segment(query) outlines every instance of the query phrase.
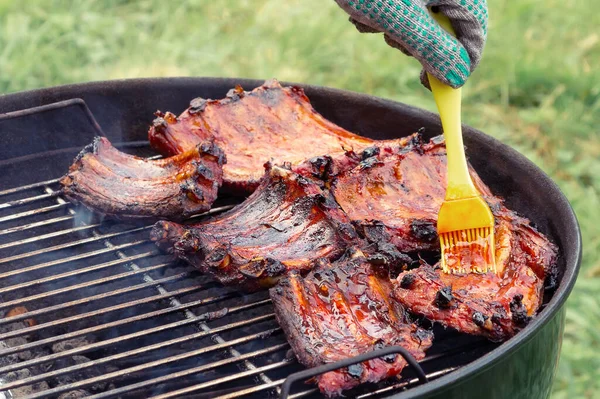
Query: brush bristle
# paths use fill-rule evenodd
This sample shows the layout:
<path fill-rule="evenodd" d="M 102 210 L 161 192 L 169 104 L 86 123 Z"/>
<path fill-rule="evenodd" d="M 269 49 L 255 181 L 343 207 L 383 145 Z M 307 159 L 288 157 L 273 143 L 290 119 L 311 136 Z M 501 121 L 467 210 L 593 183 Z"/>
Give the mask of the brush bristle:
<path fill-rule="evenodd" d="M 442 268 L 444 272 L 454 274 L 465 274 L 473 272 L 478 273 L 496 272 L 494 240 L 493 228 L 489 227 L 455 231 L 440 234 L 440 240 L 442 253 L 441 260 Z"/>

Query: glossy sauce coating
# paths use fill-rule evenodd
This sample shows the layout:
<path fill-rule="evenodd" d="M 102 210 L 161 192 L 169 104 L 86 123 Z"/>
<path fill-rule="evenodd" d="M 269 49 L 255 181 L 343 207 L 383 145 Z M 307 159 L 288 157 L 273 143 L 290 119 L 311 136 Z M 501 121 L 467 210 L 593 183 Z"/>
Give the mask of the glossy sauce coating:
<path fill-rule="evenodd" d="M 432 333 L 419 328 L 406 319 L 403 309 L 391 297 L 391 285 L 387 275 L 380 275 L 359 250 L 351 249 L 345 257 L 332 264 L 324 261 L 304 278 L 296 272 L 283 279 L 270 292 L 278 322 L 282 326 L 299 361 L 308 367 L 336 361 L 388 346 L 400 345 L 407 349 L 417 359 L 422 359 L 432 342 Z M 343 369 L 330 372 L 316 378 L 319 388 L 327 396 L 335 396 L 364 382 L 376 382 L 399 374 L 407 364 L 400 355 L 391 355 L 381 359 L 375 359 Z"/>
<path fill-rule="evenodd" d="M 399 275 L 394 285 L 394 297 L 410 311 L 466 333 L 485 336 L 495 341 L 501 341 L 509 338 L 526 325 L 542 303 L 544 283 L 549 275 L 553 273 L 557 255 L 557 248 L 542 235 L 529 225 L 528 221 L 517 216 L 505 208 L 495 212 L 496 222 L 495 233 L 497 274 L 491 273 L 445 274 L 440 268 L 424 264 L 415 270 L 407 271 Z"/>
<path fill-rule="evenodd" d="M 372 144 L 374 140 L 353 134 L 329 121 L 316 112 L 300 87 L 283 87 L 274 79 L 248 93 L 240 87 L 231 90 L 225 99 L 217 100 L 196 99 L 191 102 L 190 107 L 178 117 L 171 113 L 160 113 L 149 132 L 149 139 L 152 147 L 164 155 L 174 155 L 193 147 L 199 142 L 214 137 L 215 143 L 223 149 L 229 159 L 224 169 L 224 186 L 232 190 L 250 192 L 256 188 L 263 174 L 263 165 L 268 161 L 278 165 L 288 162 L 294 164 L 318 155 L 340 153 L 348 149 L 359 151 Z"/>
<path fill-rule="evenodd" d="M 225 162 L 225 156 L 219 148 L 211 142 L 204 142 L 179 155 L 159 160 L 149 160 L 127 154 L 117 150 L 105 137 L 97 137 L 93 143 L 84 148 L 76 158 L 67 175 L 61 179 L 62 193 L 75 203 L 81 203 L 91 210 L 107 216 L 119 218 L 133 218 L 182 220 L 192 215 L 208 211 L 215 200 L 222 181 L 222 167 Z"/>
<path fill-rule="evenodd" d="M 372 242 L 390 242 L 403 252 L 440 250 L 436 226 L 438 213 L 445 196 L 446 178 L 446 155 L 443 139 L 439 136 L 426 143 L 422 142 L 419 135 L 413 135 L 407 144 L 391 154 L 382 152 L 364 160 L 353 168 L 349 168 L 338 174 L 331 188 L 334 197 L 355 225 L 360 234 Z M 497 204 L 500 200 L 492 195 L 474 171 L 470 171 L 475 183 L 490 204 Z"/>
<path fill-rule="evenodd" d="M 478 231 L 474 233 L 470 231 L 456 231 L 451 233 L 454 237 L 452 244 L 446 244 L 446 248 L 443 254 L 446 264 L 450 270 L 463 270 L 467 273 L 480 273 L 486 270 L 486 265 L 493 265 L 494 255 L 492 250 L 493 246 L 492 234 L 488 234 L 484 236 Z M 442 242 L 444 236 L 441 237 Z"/>
<path fill-rule="evenodd" d="M 150 237 L 163 249 L 174 253 L 225 284 L 236 286 L 245 290 L 254 290 L 272 286 L 279 276 L 291 270 L 310 270 L 318 258 L 335 258 L 341 255 L 346 247 L 357 242 L 358 238 L 346 217 L 328 193 L 322 190 L 318 184 L 287 169 L 279 167 L 269 167 L 260 187 L 243 203 L 232 210 L 210 221 L 190 226 L 184 226 L 169 222 L 156 223 Z"/>

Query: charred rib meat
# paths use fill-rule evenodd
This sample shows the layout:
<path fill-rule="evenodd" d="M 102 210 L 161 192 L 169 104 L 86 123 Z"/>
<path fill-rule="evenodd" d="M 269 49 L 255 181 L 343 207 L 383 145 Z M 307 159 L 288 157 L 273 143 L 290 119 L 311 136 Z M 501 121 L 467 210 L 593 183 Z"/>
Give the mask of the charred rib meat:
<path fill-rule="evenodd" d="M 433 337 L 431 333 L 420 328 L 408 321 L 401 306 L 390 298 L 392 287 L 388 276 L 370 264 L 359 250 L 350 250 L 347 256 L 332 264 L 325 260 L 303 279 L 297 272 L 285 277 L 270 292 L 278 322 L 282 327 L 299 361 L 307 367 L 313 367 L 351 357 L 387 346 L 399 345 L 404 347 L 418 360 L 423 358 L 427 349 L 431 346 Z M 391 355 L 381 359 L 375 359 L 343 369 L 330 372 L 317 377 L 318 386 L 326 396 L 335 396 L 364 382 L 375 382 L 398 375 L 407 364 L 401 356 Z"/>
<path fill-rule="evenodd" d="M 217 195 L 218 190 L 222 182 L 222 167 L 226 159 L 219 147 L 210 142 L 202 142 L 182 154 L 161 160 L 148 160 L 120 152 L 105 137 L 97 137 L 91 144 L 84 148 L 76 158 L 67 175 L 61 179 L 62 191 L 71 201 L 82 204 L 92 210 L 108 216 L 120 218 L 141 218 L 181 220 L 195 214 L 209 210 Z"/>
<path fill-rule="evenodd" d="M 505 208 L 495 212 L 496 222 L 495 230 L 497 275 L 493 273 L 479 274 L 451 275 L 445 274 L 438 268 L 423 264 L 418 269 L 402 273 L 395 282 L 394 297 L 408 309 L 427 318 L 466 333 L 485 336 L 496 341 L 508 339 L 526 325 L 542 303 L 544 282 L 548 276 L 552 275 L 557 253 L 556 247 L 532 227 L 527 220 L 517 216 Z"/>
<path fill-rule="evenodd" d="M 504 207 L 501 200 L 493 195 L 472 169 L 472 179 L 491 207 L 496 220 L 496 258 L 499 276 L 471 274 L 462 276 L 448 275 L 427 265 L 400 275 L 394 295 L 407 309 L 467 333 L 484 335 L 495 340 L 507 339 L 520 329 L 537 310 L 541 304 L 545 279 L 555 273 L 556 247 L 544 236 L 531 227 L 528 220 L 521 218 Z M 366 159 L 351 169 L 338 173 L 330 187 L 335 199 L 367 241 L 379 245 L 390 242 L 401 252 L 439 250 L 439 243 L 436 230 L 437 216 L 445 195 L 446 175 L 445 147 L 439 137 L 425 144 L 414 140 L 394 154 L 382 153 Z"/>
<path fill-rule="evenodd" d="M 356 226 L 360 233 L 372 242 L 392 242 L 402 253 L 421 250 L 434 250 L 439 248 L 436 226 L 436 218 L 445 194 L 445 148 L 442 140 L 437 139 L 425 144 L 420 141 L 419 136 L 413 136 L 409 143 L 394 154 L 378 153 L 365 159 L 355 167 L 339 173 L 332 185 L 331 191 L 339 204 Z"/>
<path fill-rule="evenodd" d="M 180 153 L 195 146 L 199 142 L 214 137 L 215 143 L 221 147 L 228 157 L 228 162 L 224 169 L 224 187 L 249 192 L 256 188 L 264 172 L 263 163 L 270 161 L 277 165 L 284 162 L 297 163 L 314 156 L 343 152 L 342 148 L 358 151 L 370 145 L 375 141 L 351 133 L 324 118 L 314 110 L 301 88 L 295 87 L 282 87 L 275 79 L 249 92 L 245 92 L 240 86 L 229 92 L 225 99 L 217 100 L 196 99 L 191 102 L 190 107 L 177 118 L 173 113 L 159 114 L 149 132 L 150 144 L 160 153 L 168 156 Z"/>
<path fill-rule="evenodd" d="M 439 242 L 436 226 L 438 213 L 445 196 L 446 176 L 446 152 L 442 137 L 438 136 L 425 144 L 417 134 L 409 137 L 406 145 L 396 147 L 395 151 L 380 151 L 370 157 L 364 157 L 362 161 L 355 166 L 341 171 L 331 183 L 331 192 L 340 206 L 352 221 L 361 235 L 371 243 L 390 242 L 401 252 L 426 251 L 439 251 Z M 471 169 L 471 175 L 474 182 L 489 203 L 497 209 L 501 200 L 494 196 L 480 179 L 475 171 Z"/>
<path fill-rule="evenodd" d="M 271 287 L 283 273 L 293 270 L 309 271 L 318 258 L 335 258 L 341 255 L 347 246 L 357 242 L 354 230 L 331 196 L 313 181 L 282 167 L 269 167 L 260 186 L 244 203 L 211 221 L 191 226 L 184 226 L 168 222 L 158 222 L 150 236 L 163 250 L 174 251 L 178 257 L 186 260 L 204 272 L 212 275 L 224 284 L 237 286 L 249 290 Z"/>

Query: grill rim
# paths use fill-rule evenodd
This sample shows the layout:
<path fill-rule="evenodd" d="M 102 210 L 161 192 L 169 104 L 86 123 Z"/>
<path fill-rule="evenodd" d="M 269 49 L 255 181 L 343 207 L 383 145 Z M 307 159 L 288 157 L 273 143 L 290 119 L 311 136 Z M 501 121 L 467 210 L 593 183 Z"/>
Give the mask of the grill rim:
<path fill-rule="evenodd" d="M 511 162 L 528 171 L 532 180 L 540 181 L 547 191 L 553 194 L 548 200 L 557 208 L 558 213 L 555 217 L 564 233 L 564 247 L 561 252 L 565 267 L 558 287 L 545 307 L 519 334 L 474 361 L 448 374 L 423 385 L 414 387 L 405 392 L 394 394 L 390 397 L 401 399 L 429 396 L 462 384 L 482 373 L 493 365 L 506 359 L 534 338 L 538 332 L 562 311 L 566 300 L 573 288 L 580 268 L 582 251 L 581 234 L 576 216 L 564 194 L 552 179 L 524 156 L 510 147 L 472 127 L 464 126 L 465 140 L 467 144 L 476 143 L 500 153 L 505 157 L 511 158 Z M 174 84 L 181 86 L 232 88 L 238 83 L 248 90 L 262 84 L 265 80 L 209 77 L 170 77 L 162 78 L 125 79 L 71 84 L 2 95 L 0 99 L 0 113 L 5 113 L 77 97 L 86 99 L 86 95 L 97 96 L 140 87 L 156 91 Z M 346 100 L 354 104 L 375 104 L 380 107 L 395 109 L 408 114 L 415 120 L 421 119 L 436 126 L 437 115 L 425 110 L 398 102 L 361 93 L 319 86 L 288 82 L 280 82 L 285 85 L 296 85 L 305 89 L 308 96 L 313 100 L 313 93 L 318 93 L 318 97 L 335 99 L 333 103 Z"/>

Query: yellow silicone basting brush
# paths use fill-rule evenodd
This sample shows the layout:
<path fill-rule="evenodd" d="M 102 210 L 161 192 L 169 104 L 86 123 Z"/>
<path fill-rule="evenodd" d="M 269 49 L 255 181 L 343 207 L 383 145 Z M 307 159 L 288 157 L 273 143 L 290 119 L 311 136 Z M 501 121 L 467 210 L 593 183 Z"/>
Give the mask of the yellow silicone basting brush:
<path fill-rule="evenodd" d="M 461 123 L 461 88 L 454 89 L 428 74 L 430 86 L 441 118 L 447 153 L 447 189 L 444 201 L 438 215 L 437 228 L 441 246 L 441 263 L 444 273 L 496 272 L 494 242 L 494 217 L 489 207 L 472 182 L 469 172 L 463 145 Z M 431 13 L 444 29 L 454 35 L 450 22 L 446 16 L 440 13 Z"/>

